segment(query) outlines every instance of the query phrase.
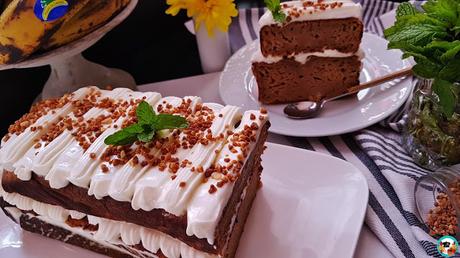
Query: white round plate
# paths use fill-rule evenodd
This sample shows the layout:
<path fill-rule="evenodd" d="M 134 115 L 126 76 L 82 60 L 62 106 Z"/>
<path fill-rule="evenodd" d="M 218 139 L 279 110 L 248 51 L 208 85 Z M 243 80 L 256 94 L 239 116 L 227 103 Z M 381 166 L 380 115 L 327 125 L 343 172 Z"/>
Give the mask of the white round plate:
<path fill-rule="evenodd" d="M 326 104 L 324 109 L 318 117 L 306 120 L 295 120 L 287 118 L 283 113 L 284 105 L 263 105 L 258 102 L 257 84 L 251 70 L 251 58 L 259 46 L 260 41 L 256 40 L 237 51 L 228 61 L 221 75 L 219 85 L 220 96 L 226 104 L 240 106 L 245 110 L 258 109 L 262 106 L 269 110 L 271 125 L 270 131 L 279 134 L 292 136 L 313 137 L 328 136 L 346 133 L 362 129 L 382 120 L 398 109 L 407 99 L 412 89 L 411 78 L 382 84 L 373 88 L 361 91 L 356 95 L 337 100 Z M 410 62 L 401 59 L 402 53 L 398 50 L 387 50 L 387 40 L 372 34 L 364 33 L 361 46 L 365 54 L 363 61 L 363 68 L 360 75 L 360 82 L 366 82 L 372 79 L 409 66 Z"/>

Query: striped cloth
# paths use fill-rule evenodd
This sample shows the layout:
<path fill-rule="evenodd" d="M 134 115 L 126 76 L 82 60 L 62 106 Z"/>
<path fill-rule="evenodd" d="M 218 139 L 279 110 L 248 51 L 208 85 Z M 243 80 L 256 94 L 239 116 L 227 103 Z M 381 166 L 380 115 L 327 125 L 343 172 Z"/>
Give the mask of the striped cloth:
<path fill-rule="evenodd" d="M 369 198 L 365 221 L 369 227 L 392 253 L 396 257 L 441 257 L 438 253 L 436 247 L 436 240 L 427 234 L 427 228 L 417 217 L 413 191 L 417 178 L 427 173 L 428 171 L 414 164 L 411 158 L 402 147 L 401 133 L 405 119 L 405 111 L 409 107 L 409 102 L 388 118 L 378 124 L 357 132 L 338 136 L 314 138 L 286 137 L 293 146 L 325 153 L 351 162 L 362 171 L 366 178 L 369 186 Z M 255 8 L 251 9 L 241 9 L 238 16 L 233 21 L 229 30 L 232 53 L 258 37 L 258 19 L 264 12 L 264 8 Z M 382 36 L 384 27 L 393 22 L 383 15 L 396 7 L 398 3 L 372 0 L 360 2 L 363 6 L 363 18 L 367 31 Z"/>

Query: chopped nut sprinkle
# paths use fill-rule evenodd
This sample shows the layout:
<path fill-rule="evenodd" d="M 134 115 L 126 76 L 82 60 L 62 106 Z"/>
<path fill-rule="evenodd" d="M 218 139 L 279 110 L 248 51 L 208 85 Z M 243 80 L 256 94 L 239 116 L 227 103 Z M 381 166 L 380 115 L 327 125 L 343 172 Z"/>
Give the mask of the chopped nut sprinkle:
<path fill-rule="evenodd" d="M 101 167 L 103 173 L 107 173 L 109 170 L 109 168 L 104 164 L 102 164 Z"/>
<path fill-rule="evenodd" d="M 207 191 L 211 194 L 215 193 L 217 190 L 216 186 L 215 186 L 212 184 L 211 183 L 209 190 Z"/>
<path fill-rule="evenodd" d="M 430 231 L 430 235 L 435 236 L 454 235 L 458 232 L 457 223 L 457 218 L 455 208 L 452 204 L 450 199 L 446 193 L 440 193 L 436 196 L 436 200 L 434 206 L 430 211 L 427 217 L 427 223 L 429 227 Z M 449 189 L 453 194 L 455 199 L 454 201 L 460 204 L 460 180 L 457 180 L 449 185 Z"/>
<path fill-rule="evenodd" d="M 312 1 L 306 0 L 308 1 L 302 1 L 302 7 L 299 8 L 293 5 L 286 4 L 286 3 L 282 4 L 282 8 L 284 9 L 288 9 L 287 12 L 288 17 L 286 18 L 286 22 L 290 22 L 293 18 L 298 18 L 305 13 L 310 14 L 312 14 L 320 11 L 324 11 L 328 9 L 333 9 L 342 7 L 343 3 L 344 2 L 329 2 L 327 3 L 322 0 Z"/>
<path fill-rule="evenodd" d="M 46 115 L 53 112 L 58 109 L 71 102 L 72 98 L 72 94 L 67 94 L 62 97 L 58 99 L 54 99 L 44 100 L 33 105 L 28 113 L 24 115 L 18 120 L 13 124 L 9 126 L 8 131 L 9 136 L 14 134 L 18 135 L 25 131 L 28 127 L 35 123 L 37 120 Z M 41 127 L 34 127 L 33 131 L 40 130 L 43 128 Z"/>

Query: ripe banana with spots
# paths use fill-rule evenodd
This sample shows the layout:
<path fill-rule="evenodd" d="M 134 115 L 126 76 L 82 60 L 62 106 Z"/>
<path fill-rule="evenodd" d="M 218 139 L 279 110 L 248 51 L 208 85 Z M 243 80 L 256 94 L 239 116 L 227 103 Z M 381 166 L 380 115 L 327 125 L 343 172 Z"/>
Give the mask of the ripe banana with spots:
<path fill-rule="evenodd" d="M 125 7 L 129 2 L 129 0 L 0 0 L 0 64 L 7 64 L 16 63 L 25 59 L 32 54 L 40 50 L 47 50 L 58 47 L 82 37 L 104 24 Z"/>
<path fill-rule="evenodd" d="M 65 15 L 59 19 L 52 21 L 43 21 L 37 17 L 34 11 L 36 0 L 12 0 L 6 7 L 0 15 L 0 64 L 14 63 L 20 61 L 39 49 L 41 45 L 65 23 L 69 18 L 73 16 L 85 6 L 89 0 L 82 0 L 68 1 L 72 4 Z"/>
<path fill-rule="evenodd" d="M 45 50 L 57 47 L 68 43 L 84 36 L 88 34 L 103 25 L 114 16 L 118 14 L 129 2 L 131 0 L 99 0 L 97 1 L 91 1 L 80 11 L 68 21 L 57 31 L 49 39 L 42 47 Z"/>

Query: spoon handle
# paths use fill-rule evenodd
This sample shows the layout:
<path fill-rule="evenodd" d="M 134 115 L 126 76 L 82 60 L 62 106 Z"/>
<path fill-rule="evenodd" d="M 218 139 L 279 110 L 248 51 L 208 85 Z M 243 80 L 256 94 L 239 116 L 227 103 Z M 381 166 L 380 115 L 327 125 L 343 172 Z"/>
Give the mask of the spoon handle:
<path fill-rule="evenodd" d="M 394 79 L 412 74 L 412 67 L 408 67 L 403 69 L 386 75 L 375 79 L 368 82 L 357 85 L 349 88 L 347 94 L 350 94 L 355 93 L 368 88 L 373 87 L 380 84 Z"/>

